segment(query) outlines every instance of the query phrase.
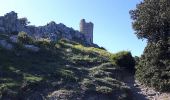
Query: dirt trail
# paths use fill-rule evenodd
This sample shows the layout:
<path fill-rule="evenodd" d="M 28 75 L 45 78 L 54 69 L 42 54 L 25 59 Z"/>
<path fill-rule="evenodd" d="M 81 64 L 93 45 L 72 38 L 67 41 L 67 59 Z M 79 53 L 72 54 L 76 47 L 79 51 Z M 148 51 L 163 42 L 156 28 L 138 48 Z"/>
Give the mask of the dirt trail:
<path fill-rule="evenodd" d="M 149 88 L 141 84 L 137 81 L 135 79 L 133 75 L 130 75 L 125 78 L 125 83 L 131 88 L 134 98 L 134 100 L 170 100 L 170 94 L 166 93 L 162 93 L 154 91 L 152 88 Z"/>

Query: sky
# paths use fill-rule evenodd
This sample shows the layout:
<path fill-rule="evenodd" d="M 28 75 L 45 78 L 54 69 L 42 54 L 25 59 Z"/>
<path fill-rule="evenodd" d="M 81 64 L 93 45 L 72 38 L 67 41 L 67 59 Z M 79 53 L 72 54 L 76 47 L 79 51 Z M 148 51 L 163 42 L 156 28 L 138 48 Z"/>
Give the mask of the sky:
<path fill-rule="evenodd" d="M 132 28 L 132 20 L 130 19 L 129 10 L 134 9 L 135 9 L 136 5 L 142 0 L 0 0 L 0 16 L 2 16 L 6 13 L 13 11 L 17 12 L 19 18 L 23 17 L 27 17 L 30 22 L 31 25 L 41 26 L 46 24 L 51 21 L 55 21 L 57 23 L 62 23 L 69 27 L 71 27 L 75 29 L 75 30 L 79 30 L 79 23 L 81 19 L 86 19 L 87 23 L 88 22 L 90 21 L 94 23 L 94 43 L 95 43 L 105 48 L 110 52 L 115 53 L 124 50 L 131 51 L 132 55 L 135 56 L 140 56 L 143 52 L 144 49 L 146 45 L 146 41 L 144 40 L 139 40 L 134 33 L 135 32 Z"/>

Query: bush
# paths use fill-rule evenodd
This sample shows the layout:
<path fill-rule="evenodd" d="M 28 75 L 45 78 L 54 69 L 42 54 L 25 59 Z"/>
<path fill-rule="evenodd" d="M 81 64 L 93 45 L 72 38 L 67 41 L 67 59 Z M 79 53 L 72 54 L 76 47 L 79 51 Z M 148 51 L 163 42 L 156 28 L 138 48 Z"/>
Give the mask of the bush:
<path fill-rule="evenodd" d="M 73 71 L 65 69 L 60 69 L 55 72 L 57 73 L 55 73 L 58 78 L 62 78 L 64 82 L 76 82 L 78 79 Z"/>
<path fill-rule="evenodd" d="M 139 62 L 140 58 L 141 57 L 136 56 L 134 57 L 135 63 L 136 66 Z"/>
<path fill-rule="evenodd" d="M 28 44 L 32 44 L 33 43 L 33 39 L 25 32 L 19 32 L 18 37 L 19 42 L 21 43 Z"/>
<path fill-rule="evenodd" d="M 148 86 L 154 87 L 156 90 L 161 91 L 170 91 L 170 87 L 169 89 L 170 83 L 170 53 L 170 49 L 167 48 L 170 47 L 170 44 L 167 44 L 169 43 L 163 40 L 161 40 L 156 43 L 148 43 L 147 47 L 145 48 L 144 53 L 141 57 L 139 62 L 137 66 L 136 67 L 137 71 L 136 72 L 136 78 L 142 83 L 146 84 Z"/>
<path fill-rule="evenodd" d="M 134 73 L 135 71 L 135 61 L 130 52 L 126 51 L 122 51 L 120 52 L 119 52 L 113 55 L 112 55 L 111 59 L 112 57 L 113 61 L 115 61 L 116 64 L 123 68 L 127 68 L 125 69 L 130 70 L 128 71 Z"/>
<path fill-rule="evenodd" d="M 36 40 L 36 44 L 39 46 L 47 48 L 50 48 L 52 43 L 51 44 L 51 40 L 47 39 L 41 39 L 37 41 Z"/>

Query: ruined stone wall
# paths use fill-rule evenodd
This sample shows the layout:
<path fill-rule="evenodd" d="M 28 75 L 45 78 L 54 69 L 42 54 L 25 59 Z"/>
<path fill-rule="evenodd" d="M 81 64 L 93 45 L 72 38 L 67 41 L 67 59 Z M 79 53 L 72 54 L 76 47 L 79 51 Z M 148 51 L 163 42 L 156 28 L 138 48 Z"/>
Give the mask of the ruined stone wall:
<path fill-rule="evenodd" d="M 82 30 L 80 32 L 68 27 L 61 23 L 59 24 L 57 24 L 53 21 L 49 23 L 48 24 L 43 26 L 39 26 L 29 25 L 23 24 L 22 19 L 22 18 L 19 19 L 17 15 L 18 14 L 13 11 L 9 13 L 8 13 L 3 16 L 0 16 L 0 33 L 7 33 L 9 34 L 15 32 L 19 32 L 23 31 L 29 34 L 30 35 L 35 37 L 36 39 L 41 38 L 44 36 L 46 36 L 50 38 L 50 39 L 55 41 L 57 39 L 64 38 L 68 38 L 66 39 L 72 40 L 77 39 L 75 40 L 80 40 L 86 44 L 93 44 L 93 24 L 91 23 L 86 23 L 82 24 Z"/>

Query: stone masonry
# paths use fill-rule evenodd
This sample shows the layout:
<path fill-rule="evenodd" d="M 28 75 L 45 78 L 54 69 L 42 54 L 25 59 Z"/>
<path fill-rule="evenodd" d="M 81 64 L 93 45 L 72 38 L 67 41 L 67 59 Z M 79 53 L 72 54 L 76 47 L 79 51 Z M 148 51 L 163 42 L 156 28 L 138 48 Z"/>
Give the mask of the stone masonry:
<path fill-rule="evenodd" d="M 93 43 L 93 26 L 94 26 L 92 22 L 87 23 L 85 20 L 86 19 L 82 19 L 80 22 L 80 32 L 85 34 L 87 39 L 89 42 Z"/>

